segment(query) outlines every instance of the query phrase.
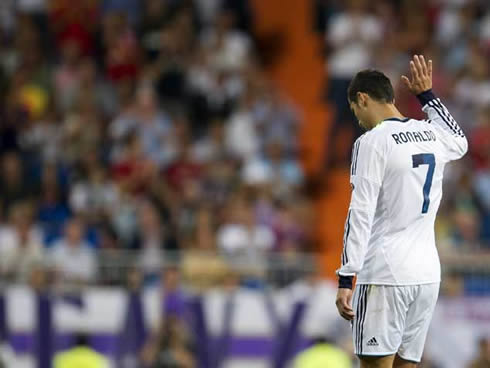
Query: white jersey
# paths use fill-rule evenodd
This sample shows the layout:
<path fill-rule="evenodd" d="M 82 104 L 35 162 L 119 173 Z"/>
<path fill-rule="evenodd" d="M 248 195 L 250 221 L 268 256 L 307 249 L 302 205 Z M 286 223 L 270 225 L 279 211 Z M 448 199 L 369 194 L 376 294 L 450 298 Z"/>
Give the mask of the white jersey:
<path fill-rule="evenodd" d="M 345 226 L 343 251 L 341 259 L 342 265 L 337 274 L 343 276 L 357 276 L 357 284 L 410 285 L 440 282 L 440 263 L 435 243 L 434 224 L 441 198 L 444 167 L 447 162 L 461 158 L 467 151 L 467 141 L 461 129 L 440 100 L 429 91 L 418 97 L 423 105 L 423 110 L 428 116 L 428 120 L 402 119 L 387 119 L 357 139 L 353 147 L 351 170 L 352 197 Z"/>

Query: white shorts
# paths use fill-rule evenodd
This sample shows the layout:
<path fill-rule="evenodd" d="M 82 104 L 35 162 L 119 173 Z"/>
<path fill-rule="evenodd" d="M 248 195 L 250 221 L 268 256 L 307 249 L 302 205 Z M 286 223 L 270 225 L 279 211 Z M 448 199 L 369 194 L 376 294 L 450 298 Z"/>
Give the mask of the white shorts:
<path fill-rule="evenodd" d="M 423 352 L 427 334 L 439 293 L 439 283 L 403 286 L 371 285 L 357 285 L 354 292 L 353 301 L 353 308 L 355 316 L 352 322 L 354 350 L 356 355 L 377 356 L 391 355 L 397 353 L 402 358 L 409 361 L 420 362 Z"/>

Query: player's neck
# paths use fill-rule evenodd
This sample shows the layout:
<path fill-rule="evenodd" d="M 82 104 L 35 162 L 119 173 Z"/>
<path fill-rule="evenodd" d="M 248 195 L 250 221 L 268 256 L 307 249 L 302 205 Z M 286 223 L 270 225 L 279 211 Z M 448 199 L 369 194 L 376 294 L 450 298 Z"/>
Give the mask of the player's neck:
<path fill-rule="evenodd" d="M 401 114 L 394 104 L 380 104 L 374 112 L 373 121 L 374 121 L 373 128 L 380 124 L 384 121 L 388 119 L 393 118 L 401 119 L 405 118 L 403 114 Z"/>

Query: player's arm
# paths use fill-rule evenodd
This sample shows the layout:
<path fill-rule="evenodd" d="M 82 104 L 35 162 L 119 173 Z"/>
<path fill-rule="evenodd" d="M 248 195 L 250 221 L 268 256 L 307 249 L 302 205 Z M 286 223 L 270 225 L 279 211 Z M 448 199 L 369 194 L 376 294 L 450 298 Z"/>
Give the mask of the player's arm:
<path fill-rule="evenodd" d="M 423 107 L 421 108 L 428 116 L 429 120 L 442 138 L 447 151 L 448 160 L 453 160 L 461 158 L 467 152 L 468 146 L 467 140 L 461 128 L 443 104 L 440 99 L 435 96 L 432 90 L 432 60 L 426 62 L 424 57 L 415 55 L 413 59 L 410 63 L 411 79 L 402 75 L 402 79 L 411 92 L 417 97 Z"/>
<path fill-rule="evenodd" d="M 385 168 L 386 158 L 372 145 L 363 141 L 363 136 L 354 143 L 351 168 L 351 177 L 352 191 L 351 200 L 345 226 L 343 252 L 341 258 L 341 267 L 336 271 L 339 278 L 339 290 L 336 303 L 340 314 L 346 319 L 351 320 L 354 315 L 350 304 L 352 295 L 353 277 L 362 269 L 371 232 L 372 225 Z"/>

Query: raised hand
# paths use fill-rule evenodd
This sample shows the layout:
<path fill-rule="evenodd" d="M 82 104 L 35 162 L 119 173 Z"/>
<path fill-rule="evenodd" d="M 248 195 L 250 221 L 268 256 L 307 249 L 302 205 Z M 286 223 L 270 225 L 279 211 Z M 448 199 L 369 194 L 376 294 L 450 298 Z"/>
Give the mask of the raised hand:
<path fill-rule="evenodd" d="M 401 78 L 404 83 L 407 87 L 413 94 L 417 95 L 428 90 L 432 88 L 432 60 L 429 60 L 427 64 L 423 55 L 414 55 L 413 60 L 410 61 L 410 65 L 411 79 L 404 75 Z"/>

